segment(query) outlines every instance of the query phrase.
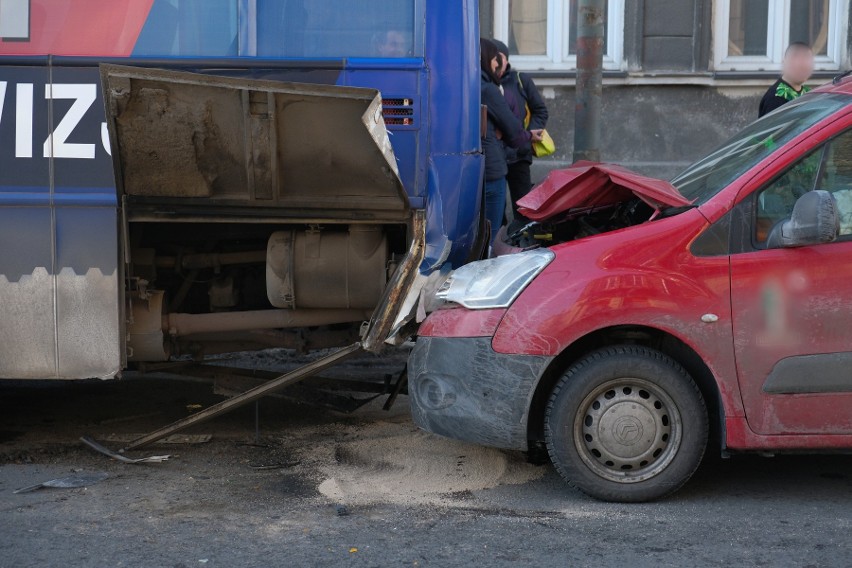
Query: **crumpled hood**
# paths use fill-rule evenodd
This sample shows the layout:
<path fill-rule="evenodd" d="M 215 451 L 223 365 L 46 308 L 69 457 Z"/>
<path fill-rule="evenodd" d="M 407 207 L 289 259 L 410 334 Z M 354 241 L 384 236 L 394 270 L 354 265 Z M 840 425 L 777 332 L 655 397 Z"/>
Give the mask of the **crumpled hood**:
<path fill-rule="evenodd" d="M 618 165 L 581 161 L 568 168 L 552 171 L 542 183 L 517 202 L 519 213 L 533 221 L 541 221 L 572 209 L 607 206 L 638 197 L 657 210 L 670 206 L 685 206 L 691 204 L 670 182 L 658 179 L 647 177 Z"/>

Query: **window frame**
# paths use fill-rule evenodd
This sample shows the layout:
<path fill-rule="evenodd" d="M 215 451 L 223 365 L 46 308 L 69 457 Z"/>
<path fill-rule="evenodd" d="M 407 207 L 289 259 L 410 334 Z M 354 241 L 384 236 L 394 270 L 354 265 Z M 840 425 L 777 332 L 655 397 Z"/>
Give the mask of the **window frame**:
<path fill-rule="evenodd" d="M 751 210 L 749 216 L 751 220 L 749 233 L 752 250 L 767 250 L 767 242 L 757 240 L 757 226 L 760 209 L 760 196 L 793 169 L 813 153 L 819 153 L 820 157 L 813 181 L 814 185 L 808 191 L 823 189 L 819 183 L 825 171 L 827 165 L 828 155 L 832 144 L 845 135 L 852 134 L 852 125 L 824 139 L 821 143 L 793 162 L 781 172 L 762 185 L 739 205 L 749 202 L 748 206 Z M 834 242 L 852 241 L 852 232 L 844 234 L 840 233 Z M 826 190 L 833 195 L 834 191 Z"/>
<path fill-rule="evenodd" d="M 819 161 L 814 176 L 812 186 L 804 191 L 807 192 L 815 190 L 823 168 L 828 148 L 835 137 L 826 140 L 803 155 L 802 155 L 781 172 L 764 184 L 749 197 L 753 200 L 752 213 L 752 220 L 751 237 L 752 245 L 755 250 L 766 249 L 766 245 L 769 231 L 767 231 L 767 239 L 760 241 L 757 234 L 758 230 L 758 223 L 762 209 L 761 202 L 761 196 L 783 178 L 789 174 L 802 163 L 813 155 L 819 155 Z M 773 221 L 773 225 L 779 221 L 783 220 L 787 217 Z"/>
<path fill-rule="evenodd" d="M 550 71 L 574 71 L 577 67 L 577 59 L 575 54 L 570 54 L 570 0 L 547 0 L 547 35 L 546 54 L 529 56 L 519 55 L 511 55 L 513 67 L 527 71 L 539 70 Z M 624 62 L 624 42 L 625 0 L 608 0 L 607 12 L 608 16 L 606 23 L 607 48 L 603 58 L 603 69 L 618 71 L 623 70 Z M 494 0 L 493 27 L 495 38 L 508 44 L 509 34 L 509 0 Z"/>
<path fill-rule="evenodd" d="M 715 0 L 714 5 L 714 18 L 713 22 L 714 36 L 714 69 L 718 71 L 780 71 L 784 52 L 790 41 L 789 35 L 792 0 L 769 0 L 768 7 L 767 48 L 765 56 L 734 56 L 728 55 L 730 8 L 731 0 Z M 826 54 L 815 57 L 815 71 L 838 71 L 844 63 L 848 30 L 845 24 L 848 20 L 849 10 L 848 0 L 829 0 L 829 21 Z"/>

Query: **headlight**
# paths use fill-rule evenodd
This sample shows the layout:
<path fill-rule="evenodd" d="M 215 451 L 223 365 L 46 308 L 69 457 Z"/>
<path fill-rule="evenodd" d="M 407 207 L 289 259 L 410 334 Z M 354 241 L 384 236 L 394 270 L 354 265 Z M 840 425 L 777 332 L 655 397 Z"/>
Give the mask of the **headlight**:
<path fill-rule="evenodd" d="M 457 303 L 469 309 L 503 308 L 509 306 L 525 288 L 555 257 L 554 253 L 546 249 L 533 250 L 470 263 L 452 272 L 446 282 L 441 286 L 436 295 L 439 299 Z"/>

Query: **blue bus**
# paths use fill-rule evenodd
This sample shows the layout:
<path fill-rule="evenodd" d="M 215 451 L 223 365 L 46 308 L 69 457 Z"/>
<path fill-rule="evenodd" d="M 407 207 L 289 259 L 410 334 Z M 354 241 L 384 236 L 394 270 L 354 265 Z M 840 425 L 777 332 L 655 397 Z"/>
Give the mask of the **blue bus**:
<path fill-rule="evenodd" d="M 481 180 L 477 2 L 464 0 L 0 0 L 0 378 L 110 378 L 136 363 L 280 346 L 307 349 L 347 344 L 354 338 L 371 350 L 402 335 L 424 277 L 441 264 L 461 265 L 482 247 Z"/>

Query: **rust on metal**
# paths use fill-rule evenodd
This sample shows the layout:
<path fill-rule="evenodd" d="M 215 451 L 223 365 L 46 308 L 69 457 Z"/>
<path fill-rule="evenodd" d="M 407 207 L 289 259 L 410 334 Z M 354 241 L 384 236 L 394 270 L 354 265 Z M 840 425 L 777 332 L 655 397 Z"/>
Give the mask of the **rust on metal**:
<path fill-rule="evenodd" d="M 413 236 L 409 250 L 388 284 L 381 302 L 373 313 L 371 320 L 362 337 L 362 343 L 364 350 L 377 353 L 382 350 L 386 340 L 398 329 L 402 318 L 406 317 L 406 302 L 412 298 L 412 294 L 419 291 L 413 289 L 419 275 L 419 270 L 425 254 L 425 234 L 426 226 L 425 211 L 419 210 L 414 213 L 412 221 L 412 232 Z"/>
<path fill-rule="evenodd" d="M 347 219 L 404 222 L 410 216 L 410 206 L 381 112 L 381 95 L 374 89 L 227 77 L 104 64 L 100 66 L 109 136 L 118 192 L 127 196 L 137 212 L 147 204 L 149 213 L 159 211 L 155 204 L 167 199 L 180 199 L 195 219 L 219 205 L 230 208 L 229 215 L 257 208 L 276 211 L 288 217 L 317 218 L 322 222 Z M 173 221 L 173 212 L 164 215 Z"/>

